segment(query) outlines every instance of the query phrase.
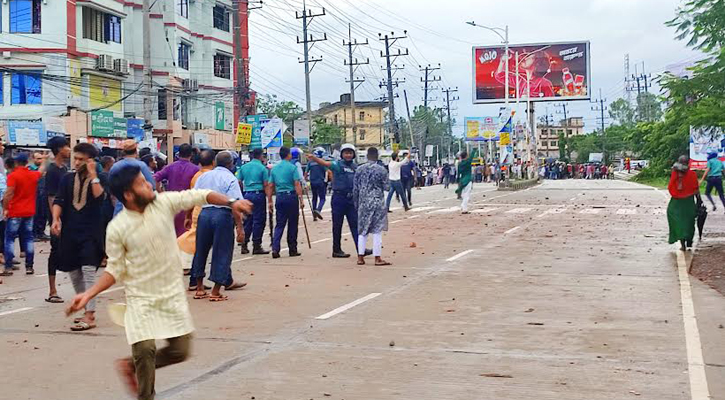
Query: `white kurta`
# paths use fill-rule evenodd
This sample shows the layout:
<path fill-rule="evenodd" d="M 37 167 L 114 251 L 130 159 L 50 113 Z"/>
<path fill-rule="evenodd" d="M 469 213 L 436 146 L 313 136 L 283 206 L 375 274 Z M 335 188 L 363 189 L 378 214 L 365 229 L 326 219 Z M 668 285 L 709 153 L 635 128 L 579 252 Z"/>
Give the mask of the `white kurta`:
<path fill-rule="evenodd" d="M 156 199 L 146 207 L 143 213 L 138 213 L 125 208 L 108 224 L 106 242 L 106 252 L 108 256 L 106 272 L 112 275 L 117 282 L 125 286 L 127 308 L 124 321 L 127 338 L 129 344 L 151 339 L 164 339 L 176 337 L 191 333 L 194 329 L 185 293 L 182 264 L 180 258 L 174 225 L 174 216 L 178 213 L 206 203 L 206 198 L 211 191 L 207 190 L 189 190 L 180 192 L 165 192 L 157 195 Z"/>

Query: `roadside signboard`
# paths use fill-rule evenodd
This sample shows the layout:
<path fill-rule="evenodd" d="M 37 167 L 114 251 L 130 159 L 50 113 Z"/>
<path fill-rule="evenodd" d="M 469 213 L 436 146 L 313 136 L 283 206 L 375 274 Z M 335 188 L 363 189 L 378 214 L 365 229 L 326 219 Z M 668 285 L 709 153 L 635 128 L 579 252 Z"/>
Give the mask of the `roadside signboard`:
<path fill-rule="evenodd" d="M 95 110 L 97 111 L 92 111 L 90 116 L 91 132 L 90 136 L 97 137 L 114 137 L 114 115 L 112 111 L 104 110 Z"/>
<path fill-rule="evenodd" d="M 237 127 L 236 137 L 236 141 L 235 141 L 237 145 L 248 145 L 251 143 L 253 126 L 252 124 L 239 123 Z"/>
<path fill-rule="evenodd" d="M 473 104 L 500 103 L 505 102 L 506 80 L 508 74 L 509 90 L 509 99 L 524 98 L 529 98 L 533 101 L 590 100 L 590 45 L 588 41 L 567 42 L 515 45 L 509 47 L 508 73 L 506 75 L 506 66 L 505 47 L 501 45 L 477 47 L 473 48 Z"/>
<path fill-rule="evenodd" d="M 690 141 L 689 145 L 690 151 L 690 167 L 693 169 L 699 169 L 703 170 L 707 168 L 707 157 L 709 153 L 716 152 L 720 160 L 725 162 L 725 135 L 721 129 L 717 128 L 700 128 L 690 127 Z"/>

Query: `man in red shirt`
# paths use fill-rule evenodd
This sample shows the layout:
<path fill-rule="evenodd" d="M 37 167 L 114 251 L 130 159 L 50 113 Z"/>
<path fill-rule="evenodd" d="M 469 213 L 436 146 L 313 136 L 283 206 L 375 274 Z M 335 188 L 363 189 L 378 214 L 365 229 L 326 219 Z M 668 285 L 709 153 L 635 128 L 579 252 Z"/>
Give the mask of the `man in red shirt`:
<path fill-rule="evenodd" d="M 5 256 L 5 269 L 0 276 L 9 276 L 13 274 L 14 243 L 19 235 L 21 248 L 26 254 L 26 274 L 33 274 L 34 249 L 33 242 L 33 217 L 36 211 L 37 186 L 43 171 L 31 171 L 27 168 L 28 160 L 28 153 L 20 153 L 15 158 L 15 169 L 7 176 L 7 190 L 3 200 L 3 205 L 6 221 L 4 250 Z"/>

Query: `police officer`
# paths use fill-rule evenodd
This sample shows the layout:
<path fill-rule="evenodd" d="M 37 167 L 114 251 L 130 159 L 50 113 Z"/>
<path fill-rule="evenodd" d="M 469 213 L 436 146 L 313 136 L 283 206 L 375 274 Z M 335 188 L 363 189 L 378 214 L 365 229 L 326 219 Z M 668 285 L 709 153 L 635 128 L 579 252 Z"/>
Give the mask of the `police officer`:
<path fill-rule="evenodd" d="M 358 237 L 357 220 L 357 211 L 354 204 L 353 195 L 354 174 L 357 167 L 355 160 L 356 152 L 355 147 L 351 144 L 344 144 L 341 148 L 341 159 L 333 162 L 324 160 L 314 155 L 308 155 L 308 159 L 329 169 L 333 172 L 333 182 L 332 187 L 333 193 L 331 202 L 332 210 L 333 234 L 333 258 L 347 258 L 351 255 L 342 251 L 341 244 L 342 227 L 344 218 L 347 217 L 348 224 L 353 238 Z"/>
<path fill-rule="evenodd" d="M 281 161 L 273 167 L 270 173 L 267 189 L 269 212 L 273 212 L 272 194 L 276 194 L 276 201 L 275 206 L 277 214 L 272 244 L 272 258 L 279 258 L 282 234 L 286 225 L 287 229 L 287 241 L 289 249 L 289 256 L 294 257 L 302 255 L 297 251 L 298 224 L 300 209 L 304 208 L 302 193 L 302 187 L 299 180 L 299 173 L 296 166 L 291 163 L 291 153 L 289 148 L 282 146 L 279 152 Z"/>
<path fill-rule="evenodd" d="M 310 160 L 307 165 L 307 169 L 306 173 L 308 181 L 310 182 L 312 194 L 312 211 L 315 222 L 318 219 L 322 220 L 323 218 L 321 211 L 322 210 L 326 200 L 326 195 L 327 185 L 325 181 L 325 177 L 327 173 L 325 166 Z M 313 153 L 315 157 L 322 159 L 326 150 L 318 146 Z"/>
<path fill-rule="evenodd" d="M 251 238 L 253 245 L 253 254 L 259 255 L 269 254 L 269 251 L 262 248 L 262 239 L 266 223 L 266 202 L 265 189 L 268 185 L 268 171 L 262 160 L 263 156 L 262 149 L 254 149 L 251 154 L 252 160 L 241 167 L 238 173 L 238 179 L 242 181 L 244 199 L 249 200 L 253 205 L 253 212 L 251 216 L 245 219 L 244 224 L 245 237 L 241 252 L 244 254 L 249 254 L 248 244 Z"/>

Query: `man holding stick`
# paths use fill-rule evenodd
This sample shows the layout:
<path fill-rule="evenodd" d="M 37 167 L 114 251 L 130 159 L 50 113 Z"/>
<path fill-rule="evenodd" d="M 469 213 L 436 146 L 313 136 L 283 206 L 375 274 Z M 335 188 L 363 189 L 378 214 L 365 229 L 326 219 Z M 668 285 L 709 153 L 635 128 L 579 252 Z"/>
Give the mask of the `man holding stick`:
<path fill-rule="evenodd" d="M 290 162 L 291 158 L 290 149 L 284 146 L 280 148 L 279 154 L 282 160 L 272 168 L 269 178 L 269 183 L 266 189 L 270 215 L 275 207 L 277 214 L 272 245 L 272 255 L 274 259 L 280 257 L 281 240 L 285 227 L 287 227 L 287 240 L 290 258 L 302 255 L 298 252 L 297 245 L 298 225 L 300 212 L 304 207 L 302 187 L 299 181 L 299 173 L 297 167 Z M 272 194 L 276 194 L 276 203 L 272 202 Z"/>
<path fill-rule="evenodd" d="M 243 200 L 231 200 L 221 194 L 207 190 L 170 191 L 157 195 L 141 173 L 141 169 L 136 165 L 125 165 L 110 175 L 110 188 L 115 197 L 124 204 L 125 208 L 109 225 L 107 232 L 106 247 L 108 258 L 106 270 L 94 286 L 75 297 L 66 311 L 67 316 L 81 309 L 92 299 L 117 282 L 124 282 L 127 305 L 124 321 L 127 339 L 132 348 L 132 357 L 119 360 L 117 365 L 130 391 L 141 400 L 154 400 L 155 373 L 156 369 L 184 361 L 189 355 L 193 325 L 184 290 L 183 275 L 174 226 L 174 215 L 195 206 L 210 204 L 229 207 L 237 214 L 251 212 L 251 204 Z M 155 343 L 156 339 L 166 339 L 169 345 L 157 352 Z"/>

